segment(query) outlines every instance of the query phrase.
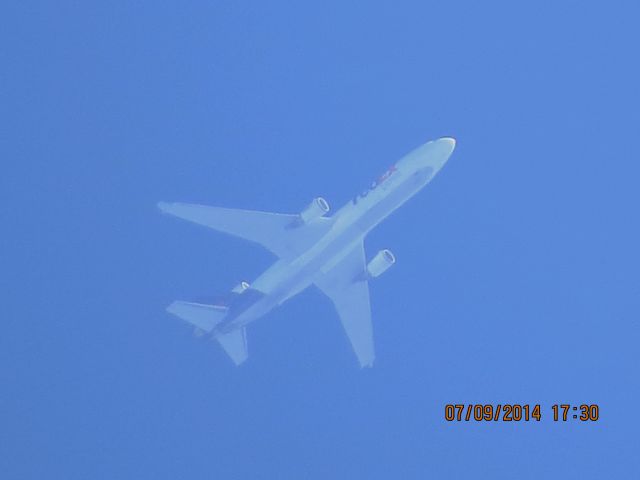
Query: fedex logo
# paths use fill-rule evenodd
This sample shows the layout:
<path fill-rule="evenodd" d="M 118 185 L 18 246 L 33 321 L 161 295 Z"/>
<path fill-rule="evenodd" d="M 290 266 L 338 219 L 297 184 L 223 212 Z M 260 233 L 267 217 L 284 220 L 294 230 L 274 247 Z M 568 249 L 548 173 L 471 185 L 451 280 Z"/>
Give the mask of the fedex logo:
<path fill-rule="evenodd" d="M 380 185 L 386 181 L 397 169 L 396 165 L 392 165 L 388 170 L 375 180 L 374 180 L 369 188 L 353 198 L 352 203 L 355 205 L 362 199 L 366 197 L 366 196 Z"/>

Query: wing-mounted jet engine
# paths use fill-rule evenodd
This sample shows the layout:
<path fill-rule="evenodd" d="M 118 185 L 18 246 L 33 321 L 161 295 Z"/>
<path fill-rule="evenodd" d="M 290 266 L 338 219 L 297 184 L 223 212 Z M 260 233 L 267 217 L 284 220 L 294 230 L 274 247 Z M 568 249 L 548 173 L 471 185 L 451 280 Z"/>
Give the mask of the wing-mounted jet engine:
<path fill-rule="evenodd" d="M 317 197 L 300 213 L 299 217 L 301 223 L 306 224 L 311 222 L 316 219 L 321 217 L 328 213 L 330 209 L 328 202 L 322 197 Z"/>
<path fill-rule="evenodd" d="M 374 278 L 378 277 L 394 264 L 396 262 L 396 258 L 391 251 L 387 249 L 383 249 L 378 252 L 371 261 L 367 264 L 366 271 L 367 276 Z"/>
<path fill-rule="evenodd" d="M 295 228 L 310 224 L 315 224 L 315 221 L 324 216 L 330 209 L 328 202 L 322 197 L 316 197 L 311 202 L 302 212 L 294 217 L 294 220 L 289 223 L 286 227 L 288 229 Z"/>

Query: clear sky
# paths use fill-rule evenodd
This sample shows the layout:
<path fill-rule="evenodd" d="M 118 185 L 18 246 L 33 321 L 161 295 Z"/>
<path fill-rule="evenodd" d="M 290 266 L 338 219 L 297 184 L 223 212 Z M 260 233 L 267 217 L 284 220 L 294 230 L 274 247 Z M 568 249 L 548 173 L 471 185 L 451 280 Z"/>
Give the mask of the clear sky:
<path fill-rule="evenodd" d="M 0 199 L 0 287 L 2 322 L 0 341 L 0 468 L 2 479 L 349 478 L 640 478 L 640 442 L 638 432 L 640 310 L 638 194 L 640 120 L 638 2 L 192 2 L 15 2 L 0 6 Z M 371 285 L 377 357 L 374 369 L 360 371 L 330 301 L 311 288 L 248 328 L 249 363 L 236 369 L 216 344 L 194 338 L 188 328 L 163 310 L 170 301 L 226 292 L 239 280 L 253 280 L 274 259 L 259 247 L 158 214 L 155 203 L 164 200 L 294 213 L 320 194 L 337 209 L 404 154 L 425 141 L 446 135 L 457 137 L 458 147 L 436 180 L 366 238 L 368 255 L 390 247 L 399 262 Z M 447 423 L 443 417 L 446 403 L 541 403 L 544 417 L 540 423 Z M 553 422 L 551 404 L 599 403 L 601 419 L 595 423 Z"/>

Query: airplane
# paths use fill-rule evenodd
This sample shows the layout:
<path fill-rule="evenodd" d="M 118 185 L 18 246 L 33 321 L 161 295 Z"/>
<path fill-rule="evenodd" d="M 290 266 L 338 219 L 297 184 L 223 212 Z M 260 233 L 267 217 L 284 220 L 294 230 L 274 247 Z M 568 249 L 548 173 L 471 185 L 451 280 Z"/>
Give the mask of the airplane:
<path fill-rule="evenodd" d="M 364 247 L 364 238 L 378 224 L 431 181 L 451 156 L 456 144 L 452 137 L 443 137 L 424 144 L 404 157 L 373 182 L 368 189 L 357 195 L 330 217 L 325 216 L 331 208 L 323 197 L 316 197 L 300 214 L 286 214 L 224 208 L 192 204 L 159 202 L 158 207 L 162 212 L 259 244 L 274 254 L 279 259 L 252 283 L 243 281 L 233 288 L 226 301 L 216 304 L 176 301 L 167 306 L 167 311 L 195 327 L 194 334 L 209 337 L 216 340 L 236 365 L 244 363 L 248 357 L 246 326 L 312 285 L 318 287 L 333 303 L 361 367 L 372 367 L 375 356 L 368 283 L 370 279 L 377 278 L 396 262 L 394 254 L 388 249 L 381 250 L 367 263 Z"/>

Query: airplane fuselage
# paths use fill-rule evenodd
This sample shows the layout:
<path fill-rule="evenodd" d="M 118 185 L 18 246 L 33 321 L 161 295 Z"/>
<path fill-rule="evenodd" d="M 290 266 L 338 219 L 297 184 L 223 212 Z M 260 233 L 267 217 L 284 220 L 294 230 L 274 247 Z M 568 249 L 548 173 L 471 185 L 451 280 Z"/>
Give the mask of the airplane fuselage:
<path fill-rule="evenodd" d="M 314 283 L 315 279 L 329 271 L 343 259 L 378 224 L 420 190 L 437 174 L 449 157 L 455 145 L 454 139 L 442 138 L 423 145 L 406 156 L 371 184 L 369 188 L 355 197 L 328 219 L 324 218 L 317 220 L 333 222 L 327 233 L 304 252 L 291 258 L 281 258 L 257 278 L 246 291 L 240 294 L 230 306 L 229 315 L 216 328 L 213 334 L 228 332 L 254 321 Z"/>

